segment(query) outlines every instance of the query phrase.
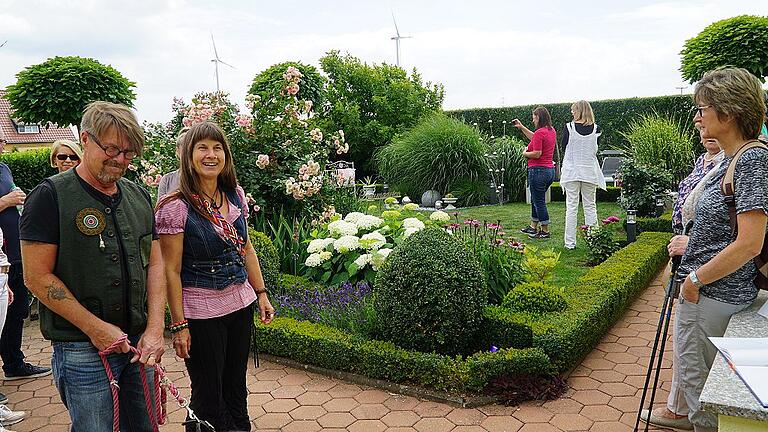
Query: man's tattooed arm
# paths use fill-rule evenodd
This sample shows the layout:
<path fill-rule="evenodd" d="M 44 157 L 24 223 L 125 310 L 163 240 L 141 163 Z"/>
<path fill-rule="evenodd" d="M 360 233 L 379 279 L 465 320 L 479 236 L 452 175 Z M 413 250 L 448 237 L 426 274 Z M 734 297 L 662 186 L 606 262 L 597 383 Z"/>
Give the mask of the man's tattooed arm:
<path fill-rule="evenodd" d="M 58 285 L 53 281 L 52 281 L 46 286 L 47 290 L 47 298 L 50 300 L 54 300 L 58 301 L 65 300 L 74 300 L 74 298 L 69 294 L 67 289 L 63 287 Z"/>

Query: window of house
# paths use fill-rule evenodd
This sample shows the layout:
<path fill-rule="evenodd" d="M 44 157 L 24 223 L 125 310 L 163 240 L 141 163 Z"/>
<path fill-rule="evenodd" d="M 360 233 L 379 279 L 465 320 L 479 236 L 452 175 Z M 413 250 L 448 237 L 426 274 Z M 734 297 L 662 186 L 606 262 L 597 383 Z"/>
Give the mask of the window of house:
<path fill-rule="evenodd" d="M 36 124 L 16 124 L 18 133 L 25 134 L 41 133 L 40 132 L 40 126 Z"/>

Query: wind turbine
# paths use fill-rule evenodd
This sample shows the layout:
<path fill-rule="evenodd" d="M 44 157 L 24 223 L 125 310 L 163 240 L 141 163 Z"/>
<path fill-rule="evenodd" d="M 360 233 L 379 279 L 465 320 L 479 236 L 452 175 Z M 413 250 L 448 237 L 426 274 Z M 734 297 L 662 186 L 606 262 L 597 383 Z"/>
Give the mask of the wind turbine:
<path fill-rule="evenodd" d="M 221 60 L 218 55 L 213 35 L 211 32 L 211 37 L 213 46 L 214 54 L 215 58 L 210 60 L 215 64 L 215 70 L 216 86 L 217 93 L 220 92 L 219 73 L 219 63 L 227 66 L 235 70 L 235 67 Z"/>
<path fill-rule="evenodd" d="M 396 63 L 399 68 L 400 64 L 400 39 L 412 38 L 412 36 L 402 36 L 400 35 L 394 15 L 392 11 L 392 16 L 394 25 L 396 30 L 396 36 L 392 37 L 391 36 L 391 40 L 395 40 L 396 44 Z"/>

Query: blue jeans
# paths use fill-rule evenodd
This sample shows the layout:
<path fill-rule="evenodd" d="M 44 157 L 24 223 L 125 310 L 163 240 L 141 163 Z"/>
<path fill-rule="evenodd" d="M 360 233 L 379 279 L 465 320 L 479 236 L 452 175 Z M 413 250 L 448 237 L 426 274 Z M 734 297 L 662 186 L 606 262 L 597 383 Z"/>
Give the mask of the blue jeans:
<path fill-rule="evenodd" d="M 555 168 L 535 167 L 528 167 L 528 184 L 530 189 L 531 199 L 531 220 L 542 225 L 549 225 L 550 222 L 545 199 L 547 189 L 550 187 L 554 180 L 555 172 Z"/>
<path fill-rule="evenodd" d="M 110 387 L 104 367 L 96 349 L 90 342 L 53 342 L 52 366 L 54 379 L 62 401 L 67 408 L 72 421 L 71 432 L 111 431 L 113 422 L 113 402 Z M 139 363 L 129 363 L 133 354 L 113 354 L 107 357 L 113 374 L 119 385 L 120 431 L 143 432 L 153 430 L 148 414 L 140 374 Z M 150 391 L 153 394 L 154 368 L 146 368 Z M 128 338 L 134 347 L 138 341 L 139 336 Z M 154 402 L 154 397 L 151 393 L 150 398 Z"/>

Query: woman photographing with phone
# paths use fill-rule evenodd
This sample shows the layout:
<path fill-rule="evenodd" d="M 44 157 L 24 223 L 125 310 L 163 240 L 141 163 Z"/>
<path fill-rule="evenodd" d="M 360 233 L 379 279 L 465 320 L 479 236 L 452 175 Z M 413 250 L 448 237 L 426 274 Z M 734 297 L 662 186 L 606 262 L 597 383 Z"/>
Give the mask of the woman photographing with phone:
<path fill-rule="evenodd" d="M 555 174 L 555 169 L 553 161 L 553 155 L 556 143 L 556 132 L 552 125 L 550 113 L 545 107 L 539 106 L 532 112 L 532 120 L 536 132 L 533 132 L 522 124 L 517 118 L 512 121 L 512 125 L 520 130 L 531 141 L 522 155 L 527 158 L 528 172 L 528 184 L 531 196 L 531 224 L 520 231 L 527 234 L 533 239 L 542 239 L 550 237 L 549 226 L 550 221 L 545 198 L 546 192 L 554 180 Z"/>

